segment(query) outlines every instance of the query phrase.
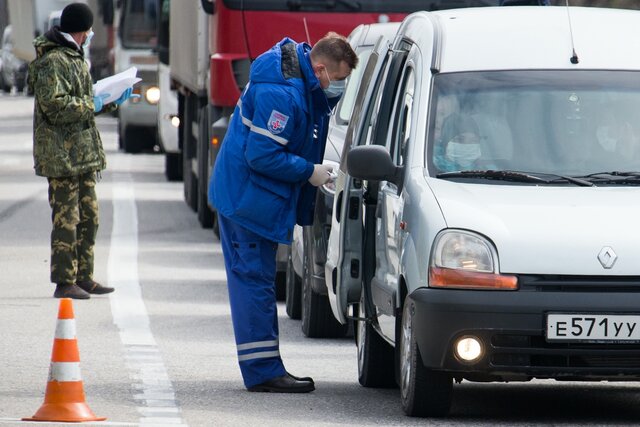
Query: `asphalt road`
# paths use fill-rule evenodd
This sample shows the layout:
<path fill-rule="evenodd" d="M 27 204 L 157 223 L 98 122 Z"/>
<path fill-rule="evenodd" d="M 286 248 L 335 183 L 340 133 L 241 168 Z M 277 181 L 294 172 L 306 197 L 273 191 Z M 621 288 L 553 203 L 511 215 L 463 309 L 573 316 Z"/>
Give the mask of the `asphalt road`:
<path fill-rule="evenodd" d="M 356 350 L 352 339 L 305 339 L 298 323 L 286 317 L 283 304 L 279 304 L 281 353 L 289 371 L 297 375 L 309 375 L 315 378 L 317 391 L 304 395 L 283 395 L 245 392 L 236 362 L 221 249 L 212 231 L 201 229 L 194 214 L 182 200 L 182 183 L 168 183 L 163 176 L 164 157 L 154 153 L 131 155 L 117 151 L 117 120 L 109 116 L 98 119 L 108 158 L 108 168 L 98 186 L 101 219 L 96 252 L 95 279 L 118 288 L 114 294 L 74 302 L 82 378 L 88 407 L 108 420 L 95 424 L 125 426 L 232 426 L 435 425 L 439 426 L 640 425 L 640 396 L 637 383 L 559 383 L 548 381 L 512 384 L 477 384 L 465 382 L 455 387 L 451 416 L 443 420 L 411 419 L 402 414 L 398 389 L 365 389 L 357 383 Z M 46 179 L 34 176 L 31 150 L 33 98 L 15 95 L 0 95 L 0 320 L 2 336 L 0 343 L 0 425 L 26 424 L 19 419 L 32 416 L 43 402 L 59 301 L 51 297 L 54 287 L 49 282 L 49 245 L 50 219 Z"/>

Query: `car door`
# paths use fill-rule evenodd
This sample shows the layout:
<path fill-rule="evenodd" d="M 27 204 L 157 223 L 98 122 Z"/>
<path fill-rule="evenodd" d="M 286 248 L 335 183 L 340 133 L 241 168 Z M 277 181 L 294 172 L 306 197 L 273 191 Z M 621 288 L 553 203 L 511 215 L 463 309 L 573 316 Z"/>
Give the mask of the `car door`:
<path fill-rule="evenodd" d="M 329 299 L 334 316 L 344 325 L 347 320 L 346 314 L 348 302 L 359 299 L 361 273 L 360 268 L 362 229 L 362 217 L 359 211 L 362 203 L 362 193 L 361 182 L 353 184 L 346 174 L 346 154 L 352 145 L 356 145 L 371 132 L 370 120 L 382 80 L 382 75 L 389 58 L 390 40 L 382 35 L 374 47 L 364 70 L 350 122 L 346 135 L 335 185 L 335 193 L 331 226 L 327 251 L 327 260 L 325 266 L 325 279 Z M 338 271 L 338 265 L 349 265 L 350 270 L 345 274 Z M 344 281 L 340 295 L 337 294 L 337 283 L 339 278 Z M 359 226 L 342 228 L 344 221 L 359 224 Z M 350 189 L 346 194 L 344 188 Z M 344 235 L 346 229 L 348 234 Z"/>
<path fill-rule="evenodd" d="M 401 272 L 401 264 L 403 240 L 405 225 L 403 218 L 403 200 L 402 185 L 397 185 L 389 181 L 380 182 L 380 189 L 377 200 L 375 230 L 375 254 L 376 264 L 371 281 L 371 297 L 376 310 L 377 321 L 382 334 L 391 340 L 395 338 L 395 319 L 399 286 L 398 282 Z M 405 166 L 411 134 L 415 87 L 415 71 L 411 65 L 406 65 L 402 72 L 394 105 L 392 109 L 393 119 L 389 131 L 389 136 L 386 140 L 386 146 L 396 166 Z"/>

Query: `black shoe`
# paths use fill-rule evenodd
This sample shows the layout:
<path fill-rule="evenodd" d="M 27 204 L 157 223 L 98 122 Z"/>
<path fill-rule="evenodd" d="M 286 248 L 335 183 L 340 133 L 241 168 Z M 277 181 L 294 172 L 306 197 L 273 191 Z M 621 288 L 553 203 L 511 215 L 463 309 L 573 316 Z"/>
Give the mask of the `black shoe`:
<path fill-rule="evenodd" d="M 248 391 L 253 392 L 263 392 L 286 393 L 306 393 L 315 390 L 314 382 L 310 381 L 300 381 L 288 374 L 283 376 L 274 378 L 260 384 L 248 388 Z"/>
<path fill-rule="evenodd" d="M 91 294 L 105 294 L 113 292 L 115 289 L 111 287 L 107 287 L 102 285 L 92 280 L 90 281 L 80 281 L 76 282 L 76 285 L 81 288 L 85 291 Z"/>
<path fill-rule="evenodd" d="M 288 372 L 287 371 L 287 375 L 297 381 L 309 382 L 313 384 L 314 384 L 314 380 L 310 377 L 298 377 L 293 375 Z"/>
<path fill-rule="evenodd" d="M 90 294 L 84 290 L 74 284 L 57 284 L 53 296 L 56 298 L 88 299 L 90 298 Z"/>

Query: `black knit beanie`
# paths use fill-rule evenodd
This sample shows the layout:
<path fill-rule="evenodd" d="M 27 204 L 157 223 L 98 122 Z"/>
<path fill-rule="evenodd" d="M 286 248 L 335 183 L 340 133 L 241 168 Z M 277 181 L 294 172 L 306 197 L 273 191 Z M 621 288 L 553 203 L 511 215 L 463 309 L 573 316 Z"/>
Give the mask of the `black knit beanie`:
<path fill-rule="evenodd" d="M 61 13 L 60 25 L 60 29 L 62 32 L 69 33 L 83 32 L 87 31 L 92 27 L 93 21 L 93 14 L 90 8 L 85 3 L 73 3 L 66 6 Z"/>

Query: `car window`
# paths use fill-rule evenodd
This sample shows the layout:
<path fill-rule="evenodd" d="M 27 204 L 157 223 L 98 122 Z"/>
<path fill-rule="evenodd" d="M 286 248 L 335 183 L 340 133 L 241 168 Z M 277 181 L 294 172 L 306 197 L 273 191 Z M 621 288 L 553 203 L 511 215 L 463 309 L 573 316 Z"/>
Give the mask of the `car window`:
<path fill-rule="evenodd" d="M 435 75 L 432 99 L 432 113 L 429 123 L 429 139 L 427 164 L 432 174 L 456 170 L 489 169 L 526 171 L 577 176 L 606 171 L 640 171 L 640 88 L 637 84 L 640 73 L 628 71 L 563 71 L 551 70 L 547 71 L 513 71 L 456 73 Z"/>
<path fill-rule="evenodd" d="M 363 71 L 371 53 L 373 46 L 365 46 L 358 53 L 358 65 L 351 74 L 348 79 L 344 95 L 337 110 L 339 122 L 342 124 L 348 124 L 350 118 L 352 113 L 359 85 L 362 79 Z"/>
<path fill-rule="evenodd" d="M 402 68 L 406 59 L 406 51 L 392 51 L 388 53 L 391 57 L 389 65 L 381 76 L 373 106 L 369 117 L 368 128 L 365 139 L 360 142 L 366 144 L 386 145 L 391 133 L 391 129 L 390 125 L 393 114 L 394 101 L 397 97 L 400 81 Z"/>
<path fill-rule="evenodd" d="M 411 123 L 415 85 L 415 74 L 413 68 L 406 68 L 402 80 L 401 90 L 397 91 L 399 95 L 393 110 L 395 117 L 393 127 L 393 134 L 389 141 L 390 141 L 389 151 L 394 162 L 398 165 L 404 165 L 406 152 L 409 139 L 412 122 Z"/>

